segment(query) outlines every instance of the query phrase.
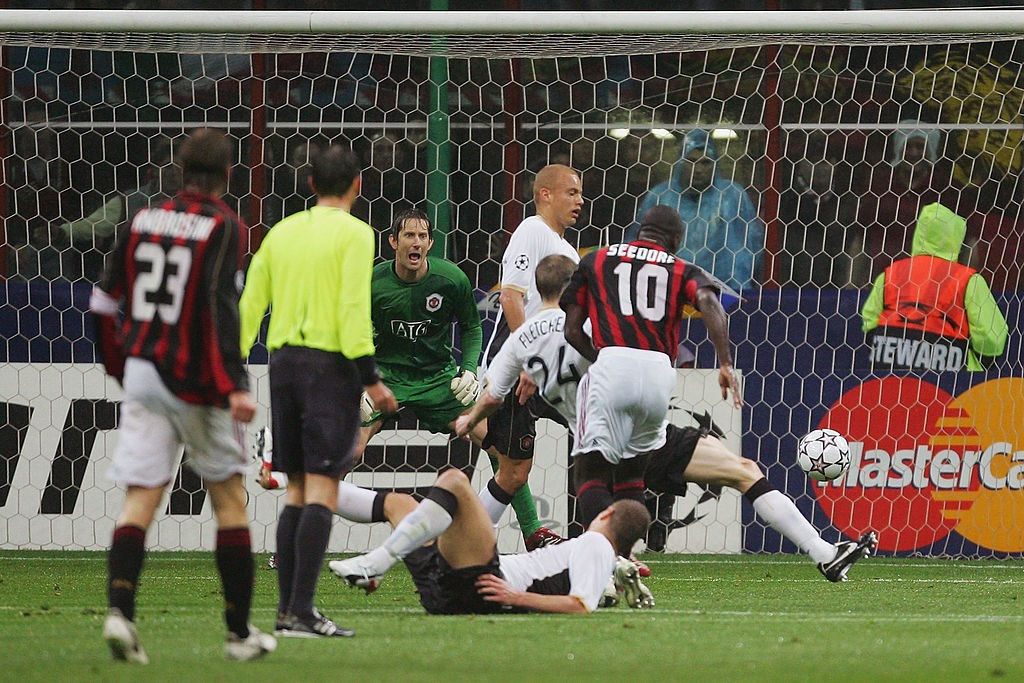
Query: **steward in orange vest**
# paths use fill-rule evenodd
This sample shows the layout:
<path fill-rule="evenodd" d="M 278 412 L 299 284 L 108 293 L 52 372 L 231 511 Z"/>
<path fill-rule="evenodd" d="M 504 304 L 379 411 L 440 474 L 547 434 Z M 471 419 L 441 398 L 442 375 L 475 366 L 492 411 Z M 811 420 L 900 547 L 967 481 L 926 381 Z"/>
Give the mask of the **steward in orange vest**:
<path fill-rule="evenodd" d="M 877 277 L 862 310 L 862 328 L 869 340 L 871 365 L 876 369 L 899 369 L 929 371 L 981 370 L 1004 352 L 1009 328 L 984 278 L 974 270 L 957 262 L 966 232 L 966 221 L 939 203 L 926 205 L 920 212 L 914 234 L 911 257 L 896 261 Z"/>

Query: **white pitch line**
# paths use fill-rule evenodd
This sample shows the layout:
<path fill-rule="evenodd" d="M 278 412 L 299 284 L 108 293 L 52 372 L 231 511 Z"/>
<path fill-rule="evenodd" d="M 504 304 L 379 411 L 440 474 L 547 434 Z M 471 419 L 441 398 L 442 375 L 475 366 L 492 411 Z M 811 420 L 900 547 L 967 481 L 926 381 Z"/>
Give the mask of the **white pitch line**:
<path fill-rule="evenodd" d="M 952 579 L 930 578 L 893 578 L 859 577 L 853 581 L 877 583 L 895 583 L 961 584 L 996 585 L 1007 585 L 1024 584 L 1024 575 L 1019 579 Z M 766 583 L 821 583 L 821 577 L 807 578 L 789 578 L 785 577 L 773 578 L 756 577 L 747 579 L 697 576 L 698 577 L 654 577 L 656 581 L 673 582 L 702 583 L 740 583 L 744 582 L 761 584 Z"/>
<path fill-rule="evenodd" d="M 695 610 L 666 609 L 656 607 L 652 609 L 630 610 L 619 608 L 598 610 L 600 615 L 644 618 L 657 620 L 667 616 L 677 621 L 681 618 L 704 622 L 716 620 L 743 621 L 752 618 L 783 621 L 787 623 L 840 623 L 863 622 L 918 623 L 932 623 L 936 622 L 1014 624 L 1024 623 L 1024 615 L 960 614 L 899 614 L 874 612 L 862 613 L 813 614 L 765 611 Z M 343 623 L 352 616 L 377 615 L 429 616 L 419 607 L 398 607 L 382 605 L 357 608 L 346 608 L 337 615 Z M 486 615 L 503 620 L 534 620 L 538 618 L 559 618 L 563 615 L 538 614 L 504 614 Z M 80 612 L 87 609 L 97 609 L 97 618 L 102 615 L 97 605 L 61 605 L 60 608 L 47 610 L 51 613 L 64 612 Z M 195 612 L 198 608 L 188 607 L 160 606 L 160 612 Z M 258 614 L 276 614 L 276 607 L 255 607 L 252 612 Z M 0 611 L 24 611 L 24 606 L 0 605 Z M 480 615 L 453 615 L 457 617 L 472 618 Z"/>
<path fill-rule="evenodd" d="M 936 568 L 963 568 L 975 570 L 989 569 L 1021 571 L 1024 567 L 1024 561 L 1019 559 L 1007 560 L 994 560 L 984 559 L 966 560 L 960 559 L 952 560 L 934 560 L 923 562 L 924 558 L 890 558 L 869 558 L 865 561 L 873 566 L 890 567 L 897 567 L 905 569 Z M 747 565 L 770 565 L 774 566 L 806 563 L 810 561 L 795 555 L 784 555 L 772 560 L 750 556 L 740 556 L 735 559 L 722 560 L 700 559 L 652 559 L 642 558 L 644 562 L 650 566 L 665 565 L 717 565 L 724 566 Z"/>
<path fill-rule="evenodd" d="M 975 559 L 951 559 L 947 560 L 935 559 L 925 562 L 929 558 L 869 558 L 865 561 L 873 566 L 907 569 L 938 568 L 948 569 L 952 567 L 979 570 L 987 569 L 1020 571 L 1024 569 L 1024 559 L 1014 558 L 1009 560 Z M 652 559 L 642 558 L 649 566 L 668 565 L 709 565 L 713 566 L 758 565 L 768 565 L 772 566 L 804 564 L 810 562 L 805 557 L 792 554 L 778 554 L 768 558 L 751 555 L 738 555 L 733 559 Z M 97 553 L 84 557 L 62 557 L 44 558 L 40 556 L 3 556 L 4 561 L 31 561 L 43 559 L 50 563 L 67 562 L 107 562 L 106 553 Z M 182 558 L 147 556 L 147 565 L 155 563 L 188 561 Z"/>
<path fill-rule="evenodd" d="M 922 614 L 916 615 L 881 613 L 857 613 L 853 614 L 811 615 L 802 613 L 740 611 L 662 610 L 656 607 L 649 611 L 645 610 L 643 614 L 670 614 L 674 616 L 692 616 L 704 619 L 747 619 L 751 618 L 782 619 L 788 622 L 798 621 L 812 623 L 823 622 L 877 621 L 918 623 L 945 622 L 1019 623 L 1024 622 L 1024 615 L 1013 615 L 967 614 L 950 615 Z"/>

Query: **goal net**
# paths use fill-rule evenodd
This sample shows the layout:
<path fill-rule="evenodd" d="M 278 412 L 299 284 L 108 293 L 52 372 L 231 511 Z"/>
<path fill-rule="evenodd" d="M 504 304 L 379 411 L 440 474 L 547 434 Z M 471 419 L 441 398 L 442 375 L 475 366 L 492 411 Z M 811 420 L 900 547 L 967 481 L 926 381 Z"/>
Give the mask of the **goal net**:
<path fill-rule="evenodd" d="M 532 209 L 532 176 L 546 163 L 566 163 L 582 174 L 584 214 L 567 236 L 582 252 L 629 237 L 650 190 L 679 208 L 687 222 L 686 254 L 741 291 L 741 301 L 729 302 L 730 332 L 746 398 L 741 411 L 720 400 L 715 356 L 699 318 L 684 320 L 673 422 L 706 426 L 759 466 L 831 542 L 877 529 L 883 552 L 962 557 L 1006 556 L 1024 553 L 1024 375 L 1020 350 L 1024 137 L 1024 17 L 1016 11 L 772 12 L 53 12 L 0 10 L 0 84 L 3 225 L 0 246 L 0 548 L 105 549 L 123 494 L 104 477 L 116 439 L 118 386 L 102 374 L 86 331 L 84 310 L 116 227 L 141 205 L 176 189 L 175 146 L 195 126 L 226 129 L 239 152 L 227 198 L 248 224 L 250 254 L 277 219 L 309 206 L 308 157 L 331 142 L 350 144 L 364 160 L 363 191 L 355 212 L 378 230 L 380 260 L 392 257 L 384 232 L 396 211 L 412 205 L 426 209 L 436 222 L 436 253 L 455 261 L 474 282 L 486 333 L 495 317 L 500 259 L 509 234 Z M 923 207 L 938 202 L 963 219 L 963 236 L 938 254 L 982 275 L 966 311 L 972 335 L 939 352 L 932 336 L 916 343 L 863 331 L 862 312 L 883 269 L 921 250 L 914 233 Z M 688 552 L 794 552 L 797 547 L 762 522 L 735 489 L 691 484 L 687 497 L 652 496 L 651 548 Z M 443 466 L 463 467 L 481 487 L 491 468 L 475 449 L 402 420 L 376 436 L 350 480 L 362 486 L 423 491 Z M 568 434 L 554 422 L 540 420 L 531 484 L 541 522 L 561 533 L 572 532 Z M 212 516 L 200 482 L 184 467 L 149 540 L 156 549 L 212 548 Z M 835 481 L 816 484 L 796 465 L 797 438 L 819 426 L 838 429 L 850 441 L 851 467 Z M 248 478 L 256 549 L 271 550 L 281 491 L 264 491 Z M 364 550 L 385 538 L 387 526 L 337 523 L 331 552 Z M 264 351 L 251 362 L 264 425 L 269 404 Z M 523 546 L 518 521 L 510 511 L 498 529 L 502 551 Z M 978 299 L 988 290 L 1009 331 L 1004 345 L 992 306 L 979 318 Z M 962 369 L 972 354 L 987 362 L 981 372 Z M 904 323 L 921 312 L 901 309 Z"/>

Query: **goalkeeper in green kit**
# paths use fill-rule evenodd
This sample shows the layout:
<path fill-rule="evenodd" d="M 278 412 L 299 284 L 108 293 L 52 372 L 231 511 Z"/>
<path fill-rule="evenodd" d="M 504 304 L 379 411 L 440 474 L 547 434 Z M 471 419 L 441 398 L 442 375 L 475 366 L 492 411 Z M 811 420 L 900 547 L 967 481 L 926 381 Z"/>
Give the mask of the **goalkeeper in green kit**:
<path fill-rule="evenodd" d="M 371 301 L 375 356 L 381 378 L 393 392 L 400 410 L 412 412 L 424 428 L 434 433 L 454 433 L 454 420 L 474 404 L 480 390 L 476 373 L 482 345 L 481 321 L 471 283 L 463 271 L 447 259 L 427 256 L 433 245 L 432 226 L 427 215 L 419 209 L 405 209 L 396 215 L 390 228 L 389 241 L 396 259 L 376 265 L 372 274 Z M 356 522 L 384 521 L 386 517 L 376 493 L 344 482 L 340 484 L 337 514 Z M 369 441 L 392 416 L 378 412 L 364 392 L 361 404 L 362 426 L 356 452 L 357 463 Z M 530 489 L 524 486 L 512 501 L 525 537 L 534 532 L 539 525 Z M 287 480 L 281 473 L 270 471 L 269 429 L 264 428 L 257 439 L 261 456 L 260 484 L 267 488 L 280 488 Z M 452 352 L 452 324 L 457 320 L 462 350 L 462 366 L 458 366 Z M 479 447 L 488 430 L 484 421 L 469 434 L 473 443 Z"/>
<path fill-rule="evenodd" d="M 374 342 L 380 373 L 399 389 L 395 396 L 401 410 L 413 412 L 424 428 L 436 433 L 450 432 L 453 421 L 475 401 L 480 389 L 476 374 L 482 344 L 482 328 L 471 283 L 464 272 L 453 263 L 442 258 L 427 258 L 433 245 L 432 226 L 426 214 L 419 209 L 406 209 L 396 214 L 390 229 L 389 242 L 395 253 L 395 259 L 376 265 L 373 271 L 371 289 Z M 377 412 L 365 393 L 362 402 L 363 427 L 358 453 L 389 417 Z M 452 347 L 452 325 L 457 320 L 463 357 L 461 369 L 456 363 Z"/>

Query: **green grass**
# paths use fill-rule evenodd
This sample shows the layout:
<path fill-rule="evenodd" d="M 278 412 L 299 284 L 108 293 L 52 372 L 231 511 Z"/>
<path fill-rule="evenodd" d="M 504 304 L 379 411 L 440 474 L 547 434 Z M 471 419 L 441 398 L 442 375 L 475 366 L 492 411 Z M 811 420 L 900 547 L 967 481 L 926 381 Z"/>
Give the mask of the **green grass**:
<path fill-rule="evenodd" d="M 1024 561 L 959 561 L 871 558 L 855 566 L 847 584 L 828 584 L 806 558 L 789 556 L 646 556 L 654 573 L 648 583 L 658 603 L 653 610 L 608 609 L 589 616 L 534 615 L 427 617 L 421 612 L 404 568 L 396 567 L 375 595 L 347 589 L 326 571 L 320 584 L 318 603 L 326 614 L 357 631 L 356 638 L 337 641 L 281 640 L 277 652 L 256 663 L 234 663 L 223 661 L 219 585 L 210 555 L 191 553 L 153 553 L 147 558 L 139 604 L 139 632 L 152 663 L 144 668 L 111 662 L 100 635 L 105 606 L 105 554 L 0 551 L 0 678 L 6 681 L 247 681 L 521 681 L 629 680 L 719 681 L 1024 681 Z M 273 626 L 276 580 L 261 555 L 253 622 L 266 630 Z"/>

